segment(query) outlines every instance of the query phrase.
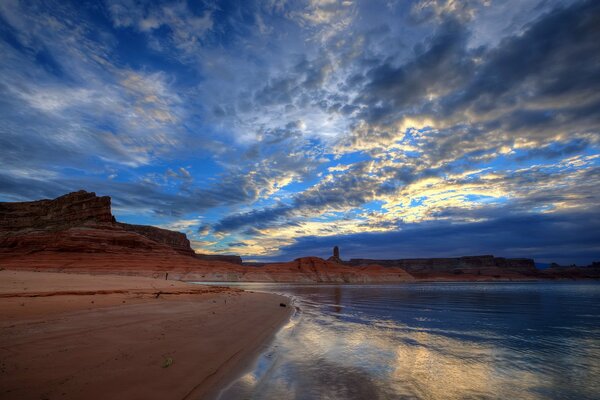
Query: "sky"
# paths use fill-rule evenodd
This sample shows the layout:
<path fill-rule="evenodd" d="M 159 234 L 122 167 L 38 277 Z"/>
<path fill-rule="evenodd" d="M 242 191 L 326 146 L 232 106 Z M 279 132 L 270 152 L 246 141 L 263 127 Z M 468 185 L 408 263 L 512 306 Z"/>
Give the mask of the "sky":
<path fill-rule="evenodd" d="M 342 258 L 380 258 L 441 257 L 486 254 L 508 257 L 531 257 L 537 261 L 586 264 L 600 257 L 600 1 L 523 0 L 452 0 L 166 1 L 126 0 L 86 1 L 0 1 L 0 6 L 0 201 L 24 201 L 55 197 L 81 189 L 112 197 L 113 213 L 119 221 L 153 225 L 186 233 L 197 253 L 242 255 L 245 260 L 287 260 L 308 255 L 328 257 L 334 244 L 340 246 Z"/>

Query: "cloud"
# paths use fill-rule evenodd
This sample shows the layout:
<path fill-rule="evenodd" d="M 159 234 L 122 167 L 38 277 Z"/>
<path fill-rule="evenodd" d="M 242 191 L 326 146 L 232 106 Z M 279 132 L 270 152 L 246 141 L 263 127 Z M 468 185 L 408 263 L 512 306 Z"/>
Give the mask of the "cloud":
<path fill-rule="evenodd" d="M 193 178 L 190 172 L 183 167 L 181 167 L 176 170 L 172 170 L 171 168 L 168 168 L 165 173 L 168 177 L 184 181 L 189 181 L 193 180 Z"/>
<path fill-rule="evenodd" d="M 0 111 L 3 120 L 2 139 L 9 141 L 13 151 L 3 156 L 6 165 L 24 165 L 37 163 L 46 167 L 81 167 L 89 164 L 90 158 L 126 165 L 135 166 L 147 164 L 161 153 L 168 152 L 179 146 L 183 133 L 178 125 L 184 117 L 179 96 L 172 91 L 166 74 L 162 72 L 147 73 L 116 65 L 107 58 L 108 44 L 92 39 L 94 25 L 88 21 L 76 26 L 71 23 L 72 11 L 58 5 L 54 8 L 36 7 L 7 2 L 0 11 L 2 18 L 9 22 L 14 40 L 0 42 L 1 50 L 6 56 L 1 66 L 0 90 L 5 98 Z M 46 62 L 39 62 L 40 51 L 44 54 L 44 60 L 52 60 L 53 69 L 45 68 Z M 40 157 L 31 157 L 31 150 Z"/>
<path fill-rule="evenodd" d="M 209 8 L 198 14 L 189 8 L 186 2 L 181 1 L 173 2 L 150 2 L 144 1 L 140 3 L 129 0 L 111 0 L 106 2 L 115 28 L 126 28 L 130 27 L 152 36 L 154 47 L 158 50 L 164 51 L 173 45 L 186 56 L 191 57 L 200 48 L 206 35 L 213 27 L 213 10 Z M 156 31 L 160 33 L 162 28 L 168 28 L 167 41 L 162 34 L 155 35 Z"/>
<path fill-rule="evenodd" d="M 359 97 L 355 100 L 357 106 L 363 106 L 359 117 L 371 123 L 385 123 L 388 115 L 397 116 L 403 113 L 418 113 L 419 109 L 435 99 L 446 95 L 459 86 L 463 85 L 472 72 L 473 62 L 467 54 L 466 45 L 467 33 L 464 26 L 453 20 L 447 20 L 428 41 L 426 50 L 417 52 L 413 60 L 400 66 L 395 66 L 392 59 L 365 72 L 366 83 L 361 89 Z"/>
<path fill-rule="evenodd" d="M 569 7 L 556 9 L 532 23 L 522 35 L 507 38 L 486 55 L 486 61 L 479 67 L 470 83 L 460 95 L 449 99 L 446 107 L 450 112 L 469 105 L 476 112 L 483 113 L 500 106 L 512 109 L 519 103 L 531 104 L 540 107 L 547 105 L 550 110 L 560 105 L 568 109 L 574 105 L 563 100 L 578 98 L 584 100 L 582 106 L 598 100 L 596 89 L 600 82 L 600 76 L 596 67 L 597 61 L 593 56 L 599 47 L 598 40 L 600 36 L 597 29 L 595 17 L 600 9 L 596 2 L 579 2 Z M 494 107 L 489 103 L 494 100 Z"/>
<path fill-rule="evenodd" d="M 491 6 L 491 0 L 465 0 L 461 1 L 449 0 L 419 0 L 412 5 L 411 10 L 411 16 L 421 22 L 431 20 L 443 21 L 451 17 L 463 21 L 468 21 L 473 19 L 476 15 L 478 10 L 482 7 Z"/>
<path fill-rule="evenodd" d="M 532 257 L 538 262 L 575 262 L 585 265 L 597 259 L 600 254 L 600 224 L 598 208 L 590 212 L 576 213 L 561 213 L 541 215 L 521 214 L 502 217 L 502 210 L 496 210 L 496 218 L 477 222 L 454 224 L 433 221 L 426 223 L 404 225 L 400 231 L 380 233 L 356 233 L 348 235 L 323 237 L 303 237 L 293 244 L 282 248 L 280 254 L 270 259 L 286 260 L 309 254 L 324 257 L 331 253 L 333 246 L 340 246 L 343 258 L 367 258 L 380 259 L 432 257 L 456 257 L 466 255 L 492 254 L 497 256 L 514 257 Z"/>
<path fill-rule="evenodd" d="M 260 232 L 260 238 L 247 240 L 259 254 L 278 252 L 278 247 L 290 245 L 308 235 L 325 237 L 360 232 L 393 232 L 408 224 L 436 222 L 450 225 L 495 219 L 502 215 L 531 213 L 543 215 L 568 211 L 585 212 L 600 207 L 600 198 L 595 189 L 600 183 L 600 170 L 595 156 L 585 157 L 575 156 L 562 161 L 499 173 L 485 169 L 452 174 L 441 171 L 412 172 L 399 183 L 395 168 L 378 168 L 375 162 L 359 163 L 335 176 L 330 174 L 318 184 L 291 197 L 288 202 L 227 216 L 212 227 L 219 234 L 235 235 L 250 227 Z M 371 212 L 364 207 L 371 203 Z"/>
<path fill-rule="evenodd" d="M 392 233 L 407 225 L 492 223 L 506 213 L 536 216 L 583 214 L 597 206 L 600 95 L 598 5 L 591 1 L 502 2 L 429 0 L 408 2 L 334 1 L 195 3 L 191 2 L 110 0 L 98 5 L 55 2 L 40 4 L 6 1 L 0 5 L 0 119 L 0 163 L 0 195 L 4 199 L 51 197 L 82 188 L 112 195 L 118 215 L 165 226 L 185 221 L 193 243 L 208 252 L 230 251 L 261 256 L 303 242 L 306 236 L 332 237 L 362 233 Z"/>
<path fill-rule="evenodd" d="M 395 66 L 393 58 L 388 58 L 365 73 L 354 104 L 361 109 L 351 135 L 342 139 L 340 143 L 344 151 L 362 150 L 402 142 L 406 129 L 430 127 L 453 132 L 452 137 L 456 144 L 474 139 L 481 148 L 494 136 L 499 146 L 513 144 L 515 140 L 525 138 L 540 144 L 563 139 L 569 134 L 583 134 L 598 129 L 597 113 L 592 112 L 598 105 L 598 62 L 594 56 L 599 50 L 598 33 L 592 16 L 598 13 L 595 2 L 580 2 L 566 8 L 558 8 L 530 23 L 522 34 L 504 38 L 495 48 L 468 48 L 469 31 L 463 23 L 447 17 L 435 32 L 422 46 L 426 50 L 416 53 L 411 61 Z"/>
<path fill-rule="evenodd" d="M 292 196 L 291 204 L 279 204 L 259 210 L 253 210 L 248 212 L 235 214 L 224 218 L 215 225 L 214 229 L 218 232 L 224 232 L 241 229 L 251 225 L 258 228 L 271 226 L 278 221 L 286 225 L 292 223 L 292 216 L 313 215 L 319 215 L 325 210 L 340 210 L 360 206 L 373 197 L 373 193 L 377 180 L 358 172 L 365 169 L 366 165 L 361 164 L 356 166 L 346 173 L 338 176 L 330 175 L 312 187 Z"/>

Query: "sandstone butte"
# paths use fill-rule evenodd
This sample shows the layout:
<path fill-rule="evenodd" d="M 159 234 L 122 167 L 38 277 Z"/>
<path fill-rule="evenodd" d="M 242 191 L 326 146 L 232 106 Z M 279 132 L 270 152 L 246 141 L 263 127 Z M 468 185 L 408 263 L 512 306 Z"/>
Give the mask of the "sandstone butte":
<path fill-rule="evenodd" d="M 209 256 L 195 254 L 185 234 L 150 226 L 134 225 L 118 222 L 112 214 L 110 197 L 79 190 L 54 199 L 28 202 L 0 203 L 0 268 L 46 271 L 54 271 L 99 274 L 112 274 L 160 277 L 168 275 L 169 279 L 193 281 L 342 282 L 388 282 L 413 280 L 412 276 L 400 268 L 384 268 L 375 266 L 353 267 L 312 257 L 300 259 L 289 263 L 269 264 L 258 267 L 241 265 L 241 258 L 233 256 Z"/>

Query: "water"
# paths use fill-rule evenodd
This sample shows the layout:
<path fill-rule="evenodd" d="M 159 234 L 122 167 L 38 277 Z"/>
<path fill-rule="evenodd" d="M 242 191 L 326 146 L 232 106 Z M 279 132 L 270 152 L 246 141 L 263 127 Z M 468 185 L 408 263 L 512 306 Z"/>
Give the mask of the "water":
<path fill-rule="evenodd" d="M 255 284 L 238 284 L 245 289 L 280 293 L 292 296 L 299 309 L 289 323 L 282 329 L 251 371 L 239 379 L 222 393 L 221 399 L 465 399 L 600 399 L 600 283 L 503 283 L 477 284 L 437 283 L 375 286 Z"/>

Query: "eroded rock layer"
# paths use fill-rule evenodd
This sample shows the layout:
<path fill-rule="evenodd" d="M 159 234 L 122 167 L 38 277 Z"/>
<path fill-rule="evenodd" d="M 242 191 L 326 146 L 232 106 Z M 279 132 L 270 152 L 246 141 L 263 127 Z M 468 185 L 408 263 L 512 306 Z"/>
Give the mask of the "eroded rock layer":
<path fill-rule="evenodd" d="M 207 261 L 175 253 L 169 255 L 161 252 L 100 253 L 87 253 L 44 251 L 17 256 L 0 253 L 0 266 L 11 269 L 97 274 L 110 274 L 153 277 L 153 278 L 192 281 L 233 282 L 288 282 L 311 283 L 376 283 L 407 282 L 415 280 L 412 276 L 399 268 L 387 268 L 379 266 L 351 267 L 329 262 L 315 257 L 307 257 L 286 263 L 268 264 L 262 267 L 251 267 L 217 261 Z"/>
<path fill-rule="evenodd" d="M 111 212 L 111 199 L 107 196 L 98 197 L 94 192 L 78 191 L 50 200 L 10 203 L 0 203 L 0 252 L 28 252 L 51 251 L 94 253 L 100 252 L 115 253 L 134 250 L 160 252 L 167 254 L 179 253 L 189 255 L 194 253 L 185 234 L 149 226 L 134 225 L 117 222 Z"/>
<path fill-rule="evenodd" d="M 377 265 L 369 265 L 358 267 L 347 266 L 334 261 L 329 261 L 316 257 L 303 257 L 290 262 L 266 264 L 261 267 L 249 267 L 247 272 L 243 275 L 243 280 L 248 281 L 306 282 L 364 283 L 383 282 L 401 282 L 414 281 L 413 277 L 401 268 L 387 268 Z"/>
<path fill-rule="evenodd" d="M 67 194 L 52 200 L 43 200 L 27 202 L 0 203 L 0 234 L 11 232 L 16 232 L 21 230 L 38 229 L 51 230 L 62 229 L 72 226 L 79 226 L 91 223 L 97 224 L 112 223 L 116 222 L 111 212 L 111 199 L 107 196 L 99 197 L 92 193 L 80 191 Z"/>
<path fill-rule="evenodd" d="M 224 262 L 241 265 L 243 261 L 241 257 L 236 255 L 228 255 L 206 254 L 200 254 L 196 253 L 195 256 L 196 258 L 207 261 L 217 261 Z"/>
<path fill-rule="evenodd" d="M 145 225 L 137 225 L 122 223 L 117 223 L 127 231 L 134 232 L 154 241 L 168 246 L 183 254 L 194 255 L 194 251 L 190 248 L 190 242 L 185 234 L 182 233 Z"/>
<path fill-rule="evenodd" d="M 345 264 L 355 266 L 372 264 L 376 264 L 388 267 L 398 267 L 412 273 L 456 273 L 487 274 L 502 271 L 521 273 L 531 273 L 536 271 L 535 263 L 533 259 L 518 258 L 513 259 L 485 255 L 481 256 L 469 256 L 454 258 L 431 258 L 409 259 L 382 260 L 366 259 L 352 259 Z"/>

